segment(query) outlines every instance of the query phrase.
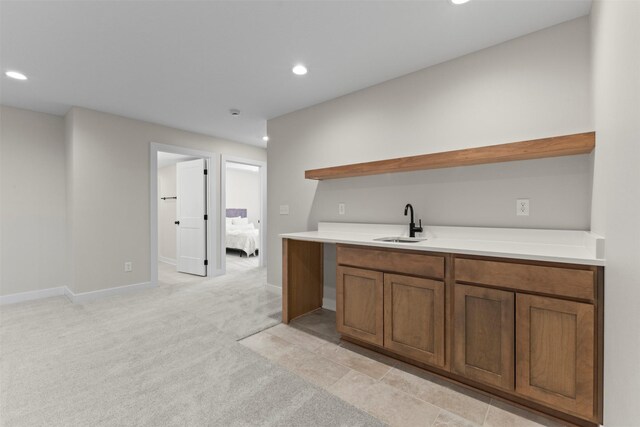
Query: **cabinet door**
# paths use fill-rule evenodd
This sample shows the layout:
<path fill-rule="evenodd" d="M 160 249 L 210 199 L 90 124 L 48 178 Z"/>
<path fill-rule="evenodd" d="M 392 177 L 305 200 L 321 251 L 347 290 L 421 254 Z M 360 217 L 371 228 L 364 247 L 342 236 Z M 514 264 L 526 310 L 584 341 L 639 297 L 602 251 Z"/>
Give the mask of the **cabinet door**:
<path fill-rule="evenodd" d="M 343 334 L 363 341 L 381 346 L 383 345 L 383 273 L 374 271 L 350 267 L 338 266 L 337 271 L 337 290 L 336 303 L 337 307 L 336 316 L 338 331 Z"/>
<path fill-rule="evenodd" d="M 475 381 L 508 390 L 514 390 L 514 293 L 499 290 L 456 284 L 454 290 L 454 308 L 453 371 Z"/>
<path fill-rule="evenodd" d="M 384 347 L 416 360 L 441 367 L 445 364 L 445 295 L 443 282 L 394 274 L 384 274 Z"/>
<path fill-rule="evenodd" d="M 537 296 L 517 294 L 516 311 L 516 391 L 520 394 L 559 409 L 583 417 L 594 418 L 594 323 L 594 305 Z"/>

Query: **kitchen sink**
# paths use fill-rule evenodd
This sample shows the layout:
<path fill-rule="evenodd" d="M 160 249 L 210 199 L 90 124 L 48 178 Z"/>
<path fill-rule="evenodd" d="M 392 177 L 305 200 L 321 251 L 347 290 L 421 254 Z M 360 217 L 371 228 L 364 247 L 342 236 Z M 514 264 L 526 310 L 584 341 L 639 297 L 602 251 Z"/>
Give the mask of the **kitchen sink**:
<path fill-rule="evenodd" d="M 398 236 L 394 236 L 392 237 L 385 237 L 373 239 L 375 241 L 387 242 L 394 243 L 416 243 L 427 240 L 426 238 L 415 238 Z"/>

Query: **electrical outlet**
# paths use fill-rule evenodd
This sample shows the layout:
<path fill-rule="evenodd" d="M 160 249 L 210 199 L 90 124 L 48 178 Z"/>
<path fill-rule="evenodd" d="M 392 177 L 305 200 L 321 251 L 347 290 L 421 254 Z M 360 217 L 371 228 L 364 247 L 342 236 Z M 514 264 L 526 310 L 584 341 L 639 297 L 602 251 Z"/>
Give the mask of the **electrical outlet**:
<path fill-rule="evenodd" d="M 529 199 L 517 199 L 516 208 L 516 212 L 517 216 L 529 216 L 530 210 L 530 203 Z"/>
<path fill-rule="evenodd" d="M 339 215 L 345 215 L 345 204 L 343 203 L 339 203 L 338 206 L 338 211 Z"/>
<path fill-rule="evenodd" d="M 289 205 L 280 205 L 280 215 L 288 215 L 289 213 Z"/>
<path fill-rule="evenodd" d="M 132 262 L 125 262 L 124 265 L 124 271 L 127 272 L 132 272 Z"/>

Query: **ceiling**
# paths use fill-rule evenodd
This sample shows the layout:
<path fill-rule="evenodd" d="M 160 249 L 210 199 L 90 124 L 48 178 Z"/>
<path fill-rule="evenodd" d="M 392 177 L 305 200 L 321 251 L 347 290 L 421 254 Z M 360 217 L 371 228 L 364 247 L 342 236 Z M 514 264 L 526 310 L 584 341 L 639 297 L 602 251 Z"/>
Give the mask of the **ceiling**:
<path fill-rule="evenodd" d="M 456 7 L 447 0 L 409 1 L 113 1 L 0 1 L 0 62 L 3 72 L 12 68 L 29 76 L 28 81 L 14 81 L 2 75 L 0 89 L 2 104 L 61 115 L 71 106 L 80 106 L 264 147 L 266 120 L 394 78 L 591 12 L 591 0 L 478 0 Z M 310 68 L 306 77 L 293 75 L 290 68 L 300 61 Z M 239 118 L 229 115 L 230 108 L 242 110 Z"/>

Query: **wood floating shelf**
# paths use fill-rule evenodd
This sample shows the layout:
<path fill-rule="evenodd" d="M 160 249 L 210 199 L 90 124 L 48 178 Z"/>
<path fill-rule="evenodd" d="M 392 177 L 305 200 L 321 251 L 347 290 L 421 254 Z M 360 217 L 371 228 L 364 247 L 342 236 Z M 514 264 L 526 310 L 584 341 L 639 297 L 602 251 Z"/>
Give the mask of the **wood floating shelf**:
<path fill-rule="evenodd" d="M 444 152 L 353 164 L 305 171 L 305 178 L 317 180 L 333 179 L 391 173 L 484 164 L 584 154 L 592 152 L 595 146 L 595 132 L 582 133 L 502 144 Z"/>

